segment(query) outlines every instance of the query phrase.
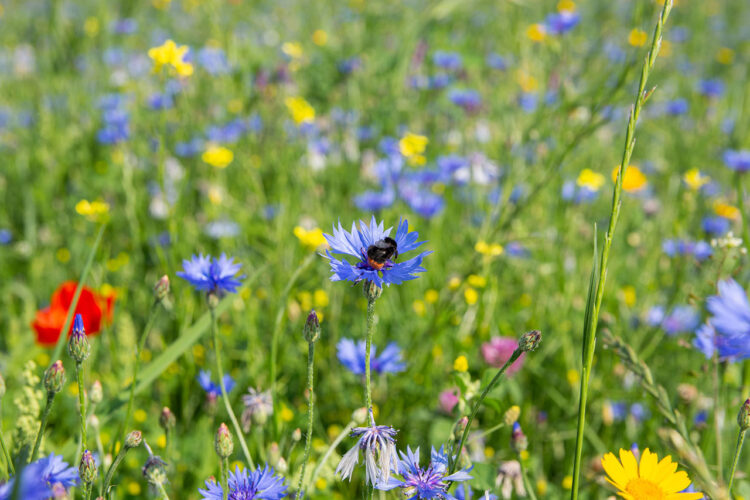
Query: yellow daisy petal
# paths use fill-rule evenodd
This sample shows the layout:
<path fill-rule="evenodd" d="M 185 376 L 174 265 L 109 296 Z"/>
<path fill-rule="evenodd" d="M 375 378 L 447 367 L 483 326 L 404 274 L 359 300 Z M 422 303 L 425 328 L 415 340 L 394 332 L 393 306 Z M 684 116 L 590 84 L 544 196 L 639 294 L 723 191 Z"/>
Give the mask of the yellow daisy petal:
<path fill-rule="evenodd" d="M 612 484 L 620 489 L 624 489 L 631 478 L 626 473 L 620 462 L 612 452 L 608 453 L 602 458 L 601 463 L 604 470 L 611 479 Z"/>
<path fill-rule="evenodd" d="M 652 478 L 654 482 L 659 483 L 666 479 L 677 470 L 677 463 L 671 461 L 671 456 L 668 455 L 661 460 L 658 465 L 655 473 Z"/>
<path fill-rule="evenodd" d="M 639 467 L 639 474 L 641 478 L 650 480 L 654 481 L 654 475 L 657 470 L 658 463 L 658 459 L 656 454 L 652 453 L 647 447 L 643 452 L 640 460 Z"/>
<path fill-rule="evenodd" d="M 701 493 L 677 493 L 671 494 L 666 496 L 664 500 L 702 500 L 705 496 Z"/>
<path fill-rule="evenodd" d="M 630 479 L 639 477 L 638 474 L 638 464 L 632 451 L 628 450 L 620 449 L 619 455 L 624 469 L 627 476 Z"/>
<path fill-rule="evenodd" d="M 673 474 L 659 484 L 663 491 L 668 494 L 681 492 L 689 486 L 691 482 L 686 472 L 680 471 Z"/>

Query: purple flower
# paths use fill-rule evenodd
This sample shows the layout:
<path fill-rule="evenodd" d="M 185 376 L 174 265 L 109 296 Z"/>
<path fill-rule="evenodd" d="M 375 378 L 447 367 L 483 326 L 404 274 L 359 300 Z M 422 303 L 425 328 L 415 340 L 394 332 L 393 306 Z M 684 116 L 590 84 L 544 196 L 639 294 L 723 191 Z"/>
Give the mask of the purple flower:
<path fill-rule="evenodd" d="M 236 276 L 242 265 L 235 262 L 222 253 L 219 258 L 214 258 L 209 255 L 205 256 L 201 255 L 197 256 L 193 255 L 191 260 L 183 260 L 183 271 L 175 273 L 180 277 L 188 281 L 197 290 L 220 294 L 225 292 L 236 293 L 238 288 L 241 284 L 240 280 L 245 276 Z"/>
<path fill-rule="evenodd" d="M 228 498 L 234 500 L 278 500 L 287 496 L 287 487 L 284 483 L 284 478 L 275 474 L 273 469 L 267 465 L 262 470 L 259 465 L 254 471 L 250 472 L 237 466 L 234 471 L 229 473 L 228 486 Z M 201 500 L 222 500 L 224 492 L 221 485 L 213 480 L 205 481 L 206 489 L 199 489 L 199 493 L 203 496 Z"/>
<path fill-rule="evenodd" d="M 457 500 L 448 490 L 452 482 L 460 482 L 472 479 L 467 470 L 462 470 L 452 474 L 448 474 L 448 458 L 442 447 L 438 452 L 433 448 L 431 454 L 431 460 L 429 466 L 422 468 L 419 463 L 419 447 L 414 452 L 407 446 L 407 453 L 400 452 L 401 458 L 398 462 L 397 474 L 402 478 L 392 477 L 387 481 L 376 484 L 377 489 L 387 491 L 396 488 L 402 488 L 404 495 L 412 499 L 444 499 Z"/>
<path fill-rule="evenodd" d="M 337 354 L 339 361 L 355 375 L 364 375 L 366 367 L 365 358 L 365 350 L 366 346 L 365 341 L 359 341 L 355 343 L 352 339 L 344 338 L 337 343 Z M 401 351 L 395 342 L 391 342 L 386 347 L 381 354 L 377 357 L 377 348 L 373 345 L 371 348 L 371 370 L 378 374 L 389 373 L 397 373 L 405 370 L 405 365 L 402 361 L 402 356 Z"/>
<path fill-rule="evenodd" d="M 344 230 L 339 222 L 338 229 L 334 226 L 332 235 L 324 235 L 330 247 L 325 256 L 329 260 L 332 272 L 331 281 L 347 280 L 357 283 L 363 280 L 373 281 L 379 288 L 384 284 L 400 284 L 408 280 L 417 279 L 417 273 L 427 271 L 421 265 L 423 258 L 431 252 L 423 252 L 408 260 L 399 263 L 393 262 L 397 257 L 419 247 L 425 242 L 417 242 L 418 232 L 409 232 L 407 220 L 402 220 L 399 224 L 394 238 L 389 238 L 392 228 L 384 229 L 383 223 L 377 223 L 373 215 L 369 226 L 361 220 L 359 230 L 353 222 L 351 233 Z M 395 253 L 384 258 L 372 258 L 372 249 L 377 245 L 387 244 L 386 238 L 395 244 Z M 350 255 L 358 260 L 353 264 L 344 259 L 336 259 L 331 253 Z"/>
<path fill-rule="evenodd" d="M 750 170 L 750 150 L 736 150 L 726 149 L 723 155 L 723 160 L 726 166 L 732 170 L 738 172 L 743 173 Z"/>

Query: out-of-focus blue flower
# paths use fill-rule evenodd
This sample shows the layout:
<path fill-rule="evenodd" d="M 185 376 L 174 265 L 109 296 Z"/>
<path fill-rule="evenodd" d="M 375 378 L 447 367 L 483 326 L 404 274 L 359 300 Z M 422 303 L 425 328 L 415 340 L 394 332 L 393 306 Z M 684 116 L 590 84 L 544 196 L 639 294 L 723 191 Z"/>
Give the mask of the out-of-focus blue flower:
<path fill-rule="evenodd" d="M 699 82 L 698 86 L 698 90 L 702 95 L 706 97 L 715 98 L 719 97 L 724 94 L 725 89 L 725 85 L 723 81 L 719 79 L 704 79 Z"/>
<path fill-rule="evenodd" d="M 693 420 L 694 424 L 694 425 L 699 426 L 704 425 L 707 423 L 708 419 L 708 413 L 706 410 L 702 410 L 697 413 L 696 414 Z"/>
<path fill-rule="evenodd" d="M 650 415 L 649 411 L 643 404 L 639 403 L 633 403 L 630 408 L 630 415 L 634 418 L 636 422 L 642 422 L 647 419 Z"/>
<path fill-rule="evenodd" d="M 200 385 L 206 392 L 209 397 L 217 397 L 221 396 L 221 389 L 219 384 L 213 382 L 211 378 L 211 372 L 209 371 L 201 370 L 197 378 Z M 225 374 L 223 378 L 225 388 L 228 394 L 234 388 L 235 382 L 229 374 Z"/>
<path fill-rule="evenodd" d="M 567 10 L 563 10 L 556 13 L 552 13 L 547 16 L 545 24 L 546 24 L 547 32 L 553 35 L 562 35 L 573 29 L 580 21 L 580 13 L 568 11 Z"/>
<path fill-rule="evenodd" d="M 368 248 L 383 240 L 390 235 L 392 228 L 384 229 L 383 223 L 377 223 L 373 215 L 369 226 L 361 220 L 359 230 L 353 222 L 351 233 L 344 230 L 339 222 L 338 229 L 334 226 L 332 235 L 324 235 L 331 248 L 326 251 L 326 257 L 330 263 L 333 274 L 330 280 L 335 281 L 345 280 L 356 282 L 364 280 L 373 281 L 379 288 L 384 284 L 400 284 L 408 280 L 417 279 L 417 273 L 426 271 L 421 265 L 423 258 L 431 252 L 423 252 L 408 260 L 397 263 L 392 260 L 397 257 L 388 258 L 381 264 L 368 257 Z M 399 224 L 394 239 L 399 256 L 421 246 L 425 242 L 417 242 L 418 232 L 409 232 L 407 220 L 402 220 Z M 332 253 L 349 255 L 356 258 L 357 262 L 353 265 L 344 259 L 339 260 L 333 257 Z"/>
<path fill-rule="evenodd" d="M 208 47 L 204 47 L 197 52 L 197 63 L 206 70 L 209 74 L 214 75 L 226 74 L 231 70 L 224 51 L 220 48 Z"/>
<path fill-rule="evenodd" d="M 518 101 L 519 105 L 523 111 L 528 112 L 532 112 L 536 109 L 537 105 L 538 98 L 536 93 L 524 92 L 519 95 Z"/>
<path fill-rule="evenodd" d="M 692 255 L 699 261 L 705 260 L 713 254 L 713 250 L 709 244 L 703 241 L 694 242 L 681 239 L 665 239 L 662 244 L 662 249 L 665 254 L 671 257 Z"/>
<path fill-rule="evenodd" d="M 665 112 L 670 115 L 676 116 L 677 115 L 681 115 L 687 113 L 689 106 L 688 101 L 683 98 L 679 98 L 668 102 L 665 105 Z"/>
<path fill-rule="evenodd" d="M 392 187 L 388 187 L 379 192 L 375 191 L 368 191 L 359 195 L 354 198 L 354 202 L 357 207 L 365 211 L 376 212 L 391 206 L 395 200 L 395 192 Z"/>
<path fill-rule="evenodd" d="M 398 461 L 395 443 L 395 437 L 398 431 L 390 426 L 376 425 L 370 409 L 369 416 L 371 424 L 366 427 L 357 427 L 352 430 L 351 437 L 359 437 L 358 441 L 341 459 L 335 471 L 342 479 L 350 479 L 353 471 L 359 460 L 360 450 L 365 454 L 366 482 L 373 485 L 388 482 L 392 471 L 398 470 Z"/>
<path fill-rule="evenodd" d="M 750 170 L 750 150 L 738 150 L 726 149 L 723 154 L 723 161 L 727 167 L 734 171 L 743 173 Z"/>
<path fill-rule="evenodd" d="M 67 489 L 78 484 L 78 472 L 76 468 L 69 466 L 67 462 L 63 461 L 62 456 L 53 453 L 27 465 L 21 473 L 21 483 L 19 489 L 19 498 L 26 500 L 45 500 L 53 496 L 52 487 L 61 487 Z M 16 478 L 14 477 L 0 487 L 0 500 L 9 500 L 12 495 Z"/>
<path fill-rule="evenodd" d="M 100 99 L 99 104 L 102 114 L 103 127 L 97 132 L 97 138 L 101 144 L 114 144 L 122 142 L 128 139 L 130 134 L 129 121 L 129 115 L 124 108 L 126 100 L 124 96 L 116 94 L 112 94 L 104 96 Z"/>
<path fill-rule="evenodd" d="M 242 265 L 222 253 L 220 257 L 216 258 L 209 255 L 193 255 L 190 260 L 183 260 L 183 271 L 175 273 L 180 277 L 188 281 L 197 290 L 220 294 L 226 292 L 235 293 L 241 284 L 240 280 L 245 276 L 236 276 Z"/>
<path fill-rule="evenodd" d="M 520 258 L 527 258 L 530 253 L 528 249 L 523 245 L 519 242 L 515 241 L 510 241 L 505 246 L 505 252 L 509 257 Z"/>
<path fill-rule="evenodd" d="M 609 406 L 610 406 L 613 421 L 618 422 L 624 421 L 627 416 L 628 412 L 626 403 L 621 401 L 617 401 L 615 402 L 610 402 Z"/>
<path fill-rule="evenodd" d="M 685 305 L 676 307 L 663 319 L 661 326 L 668 335 L 673 335 L 695 331 L 700 322 L 700 314 L 694 308 Z"/>
<path fill-rule="evenodd" d="M 419 447 L 414 452 L 408 446 L 406 453 L 400 452 L 401 458 L 398 462 L 398 475 L 402 478 L 392 477 L 387 481 L 375 485 L 377 489 L 387 491 L 397 488 L 401 488 L 405 496 L 414 499 L 448 499 L 455 498 L 447 492 L 452 482 L 461 482 L 473 479 L 468 473 L 470 469 L 461 470 L 453 474 L 448 474 L 448 457 L 443 448 L 438 451 L 432 448 L 430 465 L 423 469 L 419 463 Z"/>
<path fill-rule="evenodd" d="M 471 487 L 466 483 L 462 483 L 457 486 L 456 490 L 455 499 L 458 500 L 473 500 L 473 493 Z M 475 500 L 498 500 L 497 496 L 486 491 L 482 495 Z"/>
<path fill-rule="evenodd" d="M 366 342 L 361 340 L 355 343 L 352 339 L 342 338 L 337 345 L 337 356 L 340 362 L 353 373 L 356 375 L 364 375 L 366 368 L 365 358 L 366 352 Z M 378 374 L 389 373 L 397 373 L 405 370 L 405 365 L 402 361 L 402 355 L 397 343 L 393 342 L 388 344 L 381 354 L 377 357 L 377 349 L 373 344 L 371 347 L 371 370 Z"/>
<path fill-rule="evenodd" d="M 123 35 L 132 34 L 136 32 L 138 28 L 138 23 L 135 19 L 131 18 L 124 18 L 117 20 L 113 21 L 110 26 L 111 31 L 116 34 L 121 34 Z"/>
<path fill-rule="evenodd" d="M 207 224 L 204 229 L 205 234 L 214 239 L 233 237 L 237 236 L 240 231 L 240 227 L 236 222 L 229 220 L 220 220 L 216 221 L 213 221 Z"/>
<path fill-rule="evenodd" d="M 436 66 L 446 70 L 456 71 L 462 69 L 462 59 L 460 54 L 452 52 L 437 51 L 433 53 L 432 58 L 433 63 Z"/>
<path fill-rule="evenodd" d="M 730 279 L 718 283 L 718 295 L 712 296 L 707 299 L 707 309 L 712 315 L 707 322 L 696 333 L 694 344 L 709 359 L 717 352 L 721 359 L 733 361 L 750 357 L 750 306 L 745 290 L 735 281 Z"/>
<path fill-rule="evenodd" d="M 664 307 L 660 305 L 657 305 L 650 308 L 647 313 L 646 318 L 646 323 L 650 326 L 654 327 L 660 325 L 664 319 L 666 312 Z"/>
<path fill-rule="evenodd" d="M 287 496 L 287 487 L 284 483 L 284 477 L 275 474 L 274 469 L 267 465 L 262 470 L 259 465 L 255 470 L 250 472 L 246 469 L 240 469 L 238 465 L 229 475 L 228 482 L 228 498 L 240 500 L 279 500 Z M 199 493 L 203 495 L 202 500 L 222 500 L 224 492 L 221 485 L 214 480 L 205 481 L 206 489 L 199 489 Z"/>
<path fill-rule="evenodd" d="M 151 109 L 155 110 L 159 110 L 170 109 L 174 106 L 174 101 L 172 95 L 169 93 L 157 93 L 151 95 L 148 99 L 148 105 Z"/>
<path fill-rule="evenodd" d="M 507 70 L 508 64 L 505 58 L 500 55 L 496 53 L 489 53 L 486 58 L 486 62 L 489 67 L 493 69 L 502 71 Z"/>
<path fill-rule="evenodd" d="M 576 204 L 588 203 L 594 201 L 599 195 L 599 191 L 595 191 L 584 186 L 578 186 L 575 180 L 569 180 L 564 182 L 561 191 L 561 196 L 563 200 L 572 202 Z"/>
<path fill-rule="evenodd" d="M 204 149 L 204 141 L 199 138 L 195 138 L 188 142 L 181 142 L 176 144 L 175 149 L 175 155 L 182 157 L 193 157 L 201 153 Z"/>
<path fill-rule="evenodd" d="M 688 28 L 684 26 L 674 26 L 670 31 L 671 41 L 678 43 L 682 43 L 688 40 L 689 36 L 690 36 L 690 32 Z"/>
<path fill-rule="evenodd" d="M 467 112 L 475 112 L 481 107 L 481 97 L 477 91 L 469 89 L 453 89 L 449 92 L 448 96 L 452 103 L 462 108 Z"/>
<path fill-rule="evenodd" d="M 362 63 L 359 57 L 355 56 L 341 61 L 338 64 L 338 70 L 343 74 L 348 75 L 360 68 Z"/>
<path fill-rule="evenodd" d="M 730 221 L 724 217 L 716 216 L 710 216 L 702 218 L 702 227 L 704 231 L 710 235 L 715 236 L 720 236 L 725 234 L 729 230 L 730 226 Z"/>
<path fill-rule="evenodd" d="M 12 234 L 10 230 L 3 228 L 1 229 L 0 230 L 0 245 L 8 245 L 12 240 Z"/>
<path fill-rule="evenodd" d="M 438 157 L 436 161 L 438 168 L 441 172 L 441 180 L 446 182 L 452 178 L 457 171 L 468 166 L 468 161 L 466 158 L 456 155 L 450 155 Z"/>
<path fill-rule="evenodd" d="M 398 188 L 399 194 L 416 213 L 426 218 L 430 218 L 442 211 L 445 203 L 443 197 L 437 194 L 422 188 L 416 183 L 405 181 L 399 183 Z"/>

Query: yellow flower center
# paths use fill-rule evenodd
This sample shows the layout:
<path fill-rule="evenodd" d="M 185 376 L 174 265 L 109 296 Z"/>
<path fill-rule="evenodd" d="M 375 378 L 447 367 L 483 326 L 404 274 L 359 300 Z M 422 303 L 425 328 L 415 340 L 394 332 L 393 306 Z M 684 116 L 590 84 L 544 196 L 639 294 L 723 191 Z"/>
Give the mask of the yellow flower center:
<path fill-rule="evenodd" d="M 659 500 L 664 498 L 664 494 L 661 488 L 652 481 L 640 478 L 636 478 L 629 481 L 626 487 L 626 492 L 633 496 L 633 500 Z"/>

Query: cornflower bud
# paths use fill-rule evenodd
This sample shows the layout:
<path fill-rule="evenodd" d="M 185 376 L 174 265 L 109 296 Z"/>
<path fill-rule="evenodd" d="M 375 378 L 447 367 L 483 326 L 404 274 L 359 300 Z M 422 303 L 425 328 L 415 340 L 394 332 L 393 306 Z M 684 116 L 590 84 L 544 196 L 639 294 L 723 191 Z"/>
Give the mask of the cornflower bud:
<path fill-rule="evenodd" d="M 176 418 L 175 416 L 168 407 L 164 407 L 161 412 L 159 420 L 160 426 L 166 431 L 173 429 L 176 425 Z"/>
<path fill-rule="evenodd" d="M 748 428 L 750 428 L 750 399 L 747 399 L 742 406 L 738 414 L 737 418 L 738 424 L 742 432 L 747 431 Z"/>
<path fill-rule="evenodd" d="M 163 275 L 156 283 L 154 286 L 154 294 L 157 301 L 160 302 L 164 300 L 168 294 L 170 289 L 170 283 L 168 275 Z"/>
<path fill-rule="evenodd" d="M 520 453 L 526 450 L 528 446 L 528 440 L 523 432 L 519 423 L 515 422 L 513 425 L 513 428 L 511 436 L 511 447 L 516 453 Z"/>
<path fill-rule="evenodd" d="M 92 454 L 89 450 L 85 450 L 82 456 L 81 461 L 79 467 L 79 474 L 80 478 L 83 483 L 89 484 L 93 483 L 97 476 L 97 468 Z"/>
<path fill-rule="evenodd" d="M 223 422 L 219 427 L 216 433 L 214 443 L 216 454 L 222 459 L 228 458 L 233 453 L 233 440 L 230 432 L 227 426 Z"/>
<path fill-rule="evenodd" d="M 58 360 L 50 366 L 45 372 L 43 382 L 48 395 L 54 395 L 61 391 L 65 381 L 65 371 L 61 360 Z"/>
<path fill-rule="evenodd" d="M 304 329 L 304 336 L 308 343 L 313 343 L 317 341 L 320 337 L 320 328 L 318 316 L 313 309 L 309 314 L 306 321 Z"/>
<path fill-rule="evenodd" d="M 103 389 L 100 380 L 95 380 L 92 384 L 89 393 L 90 401 L 94 404 L 99 404 L 103 399 Z"/>
<path fill-rule="evenodd" d="M 363 291 L 365 296 L 368 300 L 374 300 L 380 297 L 382 293 L 382 288 L 372 281 L 368 280 L 364 282 Z"/>
<path fill-rule="evenodd" d="M 539 330 L 533 330 L 524 334 L 523 334 L 519 340 L 518 346 L 523 352 L 527 352 L 535 350 L 539 345 L 541 341 L 542 335 Z"/>
<path fill-rule="evenodd" d="M 164 485 L 167 481 L 167 476 L 165 467 L 167 463 L 158 456 L 154 455 L 150 455 L 142 469 L 142 473 L 145 479 L 151 484 L 157 486 Z"/>
<path fill-rule="evenodd" d="M 126 449 L 130 449 L 138 447 L 142 441 L 142 435 L 141 431 L 135 430 L 129 433 L 126 437 L 124 445 Z"/>
<path fill-rule="evenodd" d="M 68 341 L 68 352 L 78 365 L 87 359 L 90 353 L 90 346 L 87 339 L 81 314 L 77 314 L 75 318 L 73 330 Z"/>

